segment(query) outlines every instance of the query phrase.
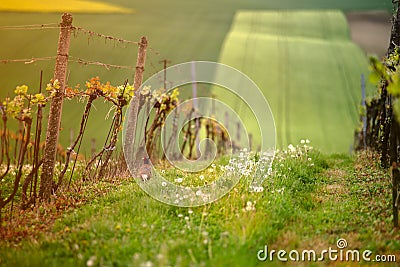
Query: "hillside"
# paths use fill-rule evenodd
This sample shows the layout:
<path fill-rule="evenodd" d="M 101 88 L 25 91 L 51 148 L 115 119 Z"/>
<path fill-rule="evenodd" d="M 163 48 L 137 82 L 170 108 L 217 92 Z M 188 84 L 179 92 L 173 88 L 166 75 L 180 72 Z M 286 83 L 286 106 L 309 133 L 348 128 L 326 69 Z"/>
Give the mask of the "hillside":
<path fill-rule="evenodd" d="M 230 31 L 225 39 L 219 61 L 236 68 L 249 76 L 260 88 L 269 102 L 275 118 L 278 140 L 278 147 L 284 147 L 301 139 L 309 138 L 325 152 L 348 152 L 351 148 L 354 128 L 358 125 L 358 106 L 361 102 L 361 75 L 369 76 L 367 57 L 364 52 L 350 40 L 348 27 L 344 14 L 338 11 L 240 11 L 236 15 Z M 241 111 L 248 114 L 249 110 L 232 97 L 230 98 Z M 224 93 L 223 99 L 228 99 Z"/>

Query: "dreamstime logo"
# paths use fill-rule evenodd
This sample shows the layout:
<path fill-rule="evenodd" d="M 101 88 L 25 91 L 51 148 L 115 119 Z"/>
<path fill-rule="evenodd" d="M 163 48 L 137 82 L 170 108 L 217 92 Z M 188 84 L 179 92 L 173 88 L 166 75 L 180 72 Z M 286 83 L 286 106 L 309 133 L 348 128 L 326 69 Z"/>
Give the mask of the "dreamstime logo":
<path fill-rule="evenodd" d="M 240 162 L 241 151 L 249 151 L 257 147 L 257 154 L 262 165 L 262 170 L 270 169 L 275 151 L 275 126 L 273 116 L 268 103 L 261 91 L 251 79 L 239 71 L 229 66 L 213 62 L 197 61 L 178 64 L 156 74 L 143 83 L 140 92 L 146 91 L 147 95 L 159 97 L 160 87 L 167 94 L 172 94 L 174 89 L 179 88 L 181 94 L 179 103 L 167 114 L 160 130 L 159 139 L 154 147 L 162 150 L 155 153 L 162 156 L 177 172 L 195 174 L 212 166 L 217 154 L 217 148 L 220 144 L 205 135 L 206 128 L 196 133 L 197 143 L 196 157 L 188 157 L 182 153 L 182 143 L 186 141 L 185 130 L 191 124 L 193 128 L 202 118 L 213 122 L 227 140 L 228 147 L 224 156 L 229 158 L 229 162 Z M 137 166 L 141 165 L 143 159 L 152 158 L 147 150 L 149 146 L 146 140 L 149 126 L 148 121 L 156 116 L 156 111 L 154 103 L 144 103 L 134 98 L 131 103 L 125 115 L 123 137 L 123 145 L 125 158 L 129 169 L 142 189 L 154 198 L 167 204 L 184 207 L 200 206 L 215 201 L 230 191 L 239 181 L 243 174 L 233 170 L 224 172 L 214 181 L 202 186 L 185 187 L 175 183 L 170 177 L 165 177 L 165 172 L 157 169 L 151 161 L 146 163 L 151 169 L 151 179 L 143 181 L 137 177 Z M 254 175 L 251 185 L 255 187 L 260 185 L 267 175 Z M 201 94 L 209 97 L 197 97 L 196 85 L 205 85 L 208 92 Z M 163 79 L 166 72 L 168 76 L 167 81 Z"/>
<path fill-rule="evenodd" d="M 347 247 L 348 245 L 346 240 L 342 238 L 341 238 L 337 240 L 337 244 L 336 244 L 339 249 L 343 249 Z"/>
<path fill-rule="evenodd" d="M 346 239 L 341 238 L 336 241 L 336 248 L 330 247 L 319 252 L 312 249 L 308 250 L 292 250 L 288 252 L 285 250 L 269 250 L 267 245 L 262 249 L 257 252 L 257 259 L 261 261 L 272 261 L 277 260 L 283 262 L 291 261 L 295 262 L 306 261 L 313 262 L 329 260 L 329 261 L 354 262 L 358 262 L 362 261 L 369 262 L 396 262 L 396 255 L 377 255 L 373 256 L 373 252 L 369 250 L 360 251 L 356 249 L 352 250 L 347 248 L 348 244 Z"/>

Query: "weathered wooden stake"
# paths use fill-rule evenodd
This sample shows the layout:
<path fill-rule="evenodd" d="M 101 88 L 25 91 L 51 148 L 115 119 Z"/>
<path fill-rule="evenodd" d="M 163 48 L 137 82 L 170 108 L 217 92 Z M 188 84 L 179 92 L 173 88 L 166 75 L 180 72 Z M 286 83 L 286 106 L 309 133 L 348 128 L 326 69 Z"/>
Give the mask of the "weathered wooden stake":
<path fill-rule="evenodd" d="M 138 91 L 141 85 L 142 85 L 144 69 L 145 69 L 146 56 L 148 43 L 147 38 L 143 36 L 139 44 L 138 55 L 137 59 L 136 70 L 134 78 L 134 88 Z"/>
<path fill-rule="evenodd" d="M 192 85 L 192 91 L 193 107 L 195 111 L 194 115 L 195 119 L 195 129 L 196 137 L 195 141 L 196 157 L 200 157 L 201 153 L 200 148 L 200 136 L 196 134 L 200 131 L 200 120 L 196 119 L 198 117 L 199 111 L 199 106 L 197 96 L 197 90 L 196 71 L 196 65 L 195 61 L 192 61 L 191 64 Z M 215 99 L 213 99 L 213 104 L 215 101 Z"/>
<path fill-rule="evenodd" d="M 237 130 L 236 128 L 237 134 L 237 136 L 236 136 L 238 144 L 240 144 L 241 140 L 241 133 L 240 135 L 241 131 L 241 126 L 240 122 L 237 122 L 236 124 Z"/>
<path fill-rule="evenodd" d="M 172 62 L 164 58 L 164 60 L 160 61 L 159 62 L 159 63 L 163 63 L 164 78 L 163 79 L 164 89 L 167 90 L 167 64 Z M 166 149 L 167 149 L 166 133 L 164 133 L 164 137 L 162 143 L 163 150 L 162 157 L 164 158 L 166 153 L 167 153 Z M 162 130 L 165 131 L 165 124 L 162 125 Z"/>
<path fill-rule="evenodd" d="M 127 125 L 126 132 L 130 133 L 130 135 L 124 135 L 125 141 L 124 148 L 126 149 L 125 152 L 126 160 L 129 161 L 133 160 L 135 156 L 133 152 L 136 133 L 136 127 L 138 115 L 140 108 L 141 101 L 140 96 L 140 87 L 142 84 L 145 65 L 148 42 L 146 37 L 142 37 L 139 44 L 137 61 L 135 74 L 134 79 L 135 96 L 131 102 L 127 119 L 129 123 Z M 138 158 L 136 162 L 142 162 Z M 138 168 L 140 166 L 134 166 Z"/>
<path fill-rule="evenodd" d="M 252 150 L 253 141 L 253 137 L 252 133 L 249 133 L 248 136 L 249 144 L 249 148 L 251 152 Z"/>
<path fill-rule="evenodd" d="M 74 143 L 74 131 L 71 127 L 70 129 L 69 144 L 70 148 Z"/>
<path fill-rule="evenodd" d="M 93 138 L 91 140 L 91 157 L 93 157 L 96 153 L 96 140 L 97 139 Z"/>
<path fill-rule="evenodd" d="M 172 62 L 166 59 L 165 59 L 161 61 L 159 61 L 159 63 L 163 63 L 164 76 L 163 81 L 164 85 L 164 89 L 167 89 L 167 64 Z"/>
<path fill-rule="evenodd" d="M 57 54 L 54 76 L 54 80 L 58 80 L 60 87 L 57 91 L 51 102 L 46 135 L 46 139 L 44 152 L 43 165 L 39 194 L 39 197 L 43 200 L 49 201 L 53 185 L 53 178 L 57 147 L 59 135 L 64 93 L 68 62 L 68 56 L 70 44 L 70 39 L 72 28 L 72 14 L 64 13 L 62 17 L 62 21 L 60 25 L 60 31 Z"/>

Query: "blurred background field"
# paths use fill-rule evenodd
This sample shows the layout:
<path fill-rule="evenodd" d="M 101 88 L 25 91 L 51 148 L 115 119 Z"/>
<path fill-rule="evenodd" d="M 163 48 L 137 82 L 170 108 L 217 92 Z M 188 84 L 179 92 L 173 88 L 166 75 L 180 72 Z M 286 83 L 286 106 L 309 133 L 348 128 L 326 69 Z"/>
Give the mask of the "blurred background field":
<path fill-rule="evenodd" d="M 232 28 L 225 41 L 220 58 L 221 62 L 239 69 L 251 77 L 262 90 L 269 102 L 275 119 L 279 147 L 285 147 L 301 139 L 309 138 L 320 148 L 326 152 L 345 152 L 350 151 L 354 130 L 358 124 L 359 116 L 358 107 L 361 97 L 361 75 L 368 76 L 368 63 L 364 52 L 350 40 L 348 24 L 344 15 L 339 11 L 241 11 L 236 14 Z M 245 107 L 239 104 L 236 97 L 235 104 L 242 114 Z"/>
<path fill-rule="evenodd" d="M 162 60 L 167 59 L 173 64 L 195 60 L 222 61 L 233 65 L 256 81 L 267 96 L 277 121 L 279 144 L 284 145 L 297 139 L 309 137 L 326 152 L 348 152 L 351 144 L 351 126 L 356 124 L 357 106 L 360 102 L 360 73 L 367 73 L 367 59 L 365 54 L 349 40 L 349 30 L 346 21 L 341 13 L 333 12 L 325 19 L 321 10 L 340 10 L 348 14 L 380 11 L 380 29 L 386 29 L 386 35 L 390 30 L 390 20 L 383 24 L 381 19 L 390 18 L 391 1 L 336 1 L 324 2 L 315 0 L 289 1 L 224 0 L 220 1 L 163 1 L 159 0 L 143 1 L 113 0 L 104 3 L 135 12 L 121 14 L 111 7 L 106 14 L 84 5 L 90 2 L 62 2 L 71 6 L 80 3 L 79 12 L 74 12 L 74 25 L 100 33 L 138 42 L 142 35 L 148 36 L 150 46 L 145 74 L 146 78 L 162 69 Z M 14 30 L 0 29 L 2 40 L 0 47 L 0 59 L 12 59 L 55 56 L 58 37 L 58 29 L 34 30 Z M 124 66 L 135 66 L 137 46 L 110 41 L 78 32 L 72 39 L 70 55 L 76 58 Z M 49 81 L 53 77 L 54 61 L 38 61 L 31 64 L 18 63 L 0 64 L 0 96 L 4 97 L 11 93 L 17 85 L 26 84 L 34 91 L 38 90 L 40 69 L 44 71 L 44 82 Z M 279 17 L 278 23 L 290 19 L 289 9 L 314 10 L 315 17 L 305 21 L 291 18 L 300 25 L 306 23 L 299 29 L 288 29 L 284 35 L 269 32 L 268 25 L 240 36 L 234 33 L 241 22 L 241 17 L 247 10 L 252 12 L 276 10 L 274 17 L 262 19 L 255 15 L 249 15 L 260 22 L 245 22 L 246 27 L 250 25 L 268 24 Z M 100 76 L 103 81 L 110 81 L 114 84 L 122 84 L 126 79 L 133 80 L 133 69 L 109 69 L 99 66 L 86 66 L 71 62 L 69 66 L 69 85 L 83 84 L 93 76 Z M 60 12 L 16 12 L 5 8 L 0 17 L 0 26 L 55 23 L 60 22 Z M 104 140 L 108 132 L 101 130 L 109 121 L 104 121 L 109 107 L 96 103 L 97 116 L 89 121 L 83 144 L 86 148 L 90 146 L 90 139 Z M 66 102 L 61 134 L 61 143 L 68 145 L 71 127 L 77 132 L 79 118 L 83 111 L 83 105 L 72 102 Z M 313 33 L 325 34 L 322 23 L 328 21 L 332 31 L 316 38 L 298 35 Z M 377 47 L 364 47 L 369 53 L 382 53 L 384 45 L 380 36 Z M 235 50 L 245 39 L 255 45 L 249 50 L 240 49 L 240 54 Z M 371 37 L 368 28 L 359 28 L 355 34 Z M 284 83 L 281 89 L 272 95 L 269 87 L 276 87 L 277 82 Z M 317 115 L 301 116 L 313 112 L 323 106 Z M 335 85 L 338 91 L 332 91 L 324 85 Z M 353 15 L 353 25 L 362 18 Z M 24 4 L 20 1 L 13 1 L 16 6 Z M 53 1 L 48 6 L 61 4 Z M 373 43 L 369 38 L 365 43 Z M 340 138 L 340 146 L 335 144 Z M 276 29 L 282 30 L 283 24 Z M 329 123 L 329 127 L 322 130 Z"/>
<path fill-rule="evenodd" d="M 0 11 L 13 12 L 45 12 L 43 13 L 52 12 L 63 12 L 86 13 L 130 13 L 134 11 L 131 9 L 125 8 L 114 5 L 101 2 L 93 1 L 71 0 L 44 0 L 38 1 L 20 0 L 16 1 L 8 0 L 3 0 L 0 4 Z"/>

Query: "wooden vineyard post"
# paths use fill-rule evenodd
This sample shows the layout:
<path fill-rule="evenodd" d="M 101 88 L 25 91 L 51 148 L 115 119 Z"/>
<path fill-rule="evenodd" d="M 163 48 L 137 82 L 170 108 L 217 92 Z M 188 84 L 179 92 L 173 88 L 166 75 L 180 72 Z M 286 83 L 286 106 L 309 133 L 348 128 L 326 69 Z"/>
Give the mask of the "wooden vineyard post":
<path fill-rule="evenodd" d="M 135 74 L 134 79 L 134 88 L 138 91 L 141 85 L 142 85 L 144 69 L 145 69 L 146 56 L 148 43 L 147 38 L 143 36 L 139 44 L 137 61 Z"/>
<path fill-rule="evenodd" d="M 160 61 L 158 62 L 163 64 L 164 77 L 163 78 L 164 90 L 167 91 L 167 64 L 172 62 L 164 58 L 164 60 Z M 165 160 L 165 156 L 167 153 L 167 149 L 166 132 L 164 135 L 163 141 L 162 141 L 164 145 L 163 157 Z M 164 130 L 165 130 L 165 126 L 163 123 L 162 128 Z"/>
<path fill-rule="evenodd" d="M 400 178 L 400 172 L 396 164 L 397 163 L 393 163 L 392 170 L 392 196 L 393 200 L 392 204 L 393 210 L 393 214 L 394 226 L 395 228 L 399 227 L 398 216 L 398 193 L 398 189 Z"/>
<path fill-rule="evenodd" d="M 240 122 L 237 122 L 236 124 L 237 130 L 236 128 L 237 134 L 237 140 L 238 144 L 240 144 L 241 138 L 240 131 L 241 133 L 241 126 Z"/>
<path fill-rule="evenodd" d="M 367 147 L 366 139 L 367 131 L 367 118 L 365 113 L 362 117 L 363 126 L 362 131 L 362 143 L 363 149 L 366 149 Z M 361 80 L 362 98 L 362 107 L 366 110 L 367 110 L 366 101 L 366 88 L 365 77 L 363 73 L 361 76 Z"/>
<path fill-rule="evenodd" d="M 141 101 L 140 97 L 141 95 L 139 90 L 143 80 L 143 76 L 145 65 L 148 42 L 146 37 L 142 37 L 139 44 L 137 60 L 136 68 L 134 78 L 135 97 L 133 99 L 129 107 L 129 111 L 127 120 L 129 121 L 126 130 L 129 134 L 124 136 L 125 140 L 124 144 L 126 160 L 130 161 L 134 159 L 133 151 L 135 139 L 136 131 L 136 127 L 138 115 L 140 109 Z M 136 166 L 140 161 L 141 162 L 139 157 L 135 163 Z M 138 170 L 139 165 L 134 167 Z M 143 151 L 140 148 L 139 151 Z"/>
<path fill-rule="evenodd" d="M 164 77 L 163 76 L 164 88 L 166 91 L 167 87 L 167 64 L 172 62 L 166 59 L 165 59 L 161 61 L 159 61 L 159 63 L 163 63 Z"/>
<path fill-rule="evenodd" d="M 39 195 L 42 200 L 49 201 L 53 185 L 53 178 L 56 155 L 56 151 L 59 135 L 64 93 L 65 89 L 66 76 L 68 64 L 68 56 L 70 44 L 70 39 L 72 27 L 72 14 L 64 13 L 62 17 L 62 21 L 60 25 L 60 31 L 54 77 L 54 81 L 58 80 L 59 84 L 59 88 L 53 88 L 57 91 L 51 102 L 47 128 L 43 162 L 43 166 L 40 185 Z"/>
<path fill-rule="evenodd" d="M 253 148 L 253 146 L 252 148 L 253 142 L 253 137 L 252 133 L 249 133 L 248 136 L 249 144 L 249 148 L 251 152 Z"/>
<path fill-rule="evenodd" d="M 198 106 L 199 106 L 197 96 L 197 91 L 196 72 L 196 65 L 195 61 L 192 61 L 191 64 L 192 85 L 192 91 L 193 107 L 195 111 L 194 117 L 197 118 L 199 113 Z M 200 151 L 200 136 L 196 134 L 195 145 L 196 153 L 196 157 L 200 157 L 201 152 Z M 198 133 L 200 129 L 200 120 L 196 119 L 195 120 L 195 132 Z M 213 98 L 213 102 L 215 101 Z M 214 111 L 213 114 L 215 114 Z"/>

